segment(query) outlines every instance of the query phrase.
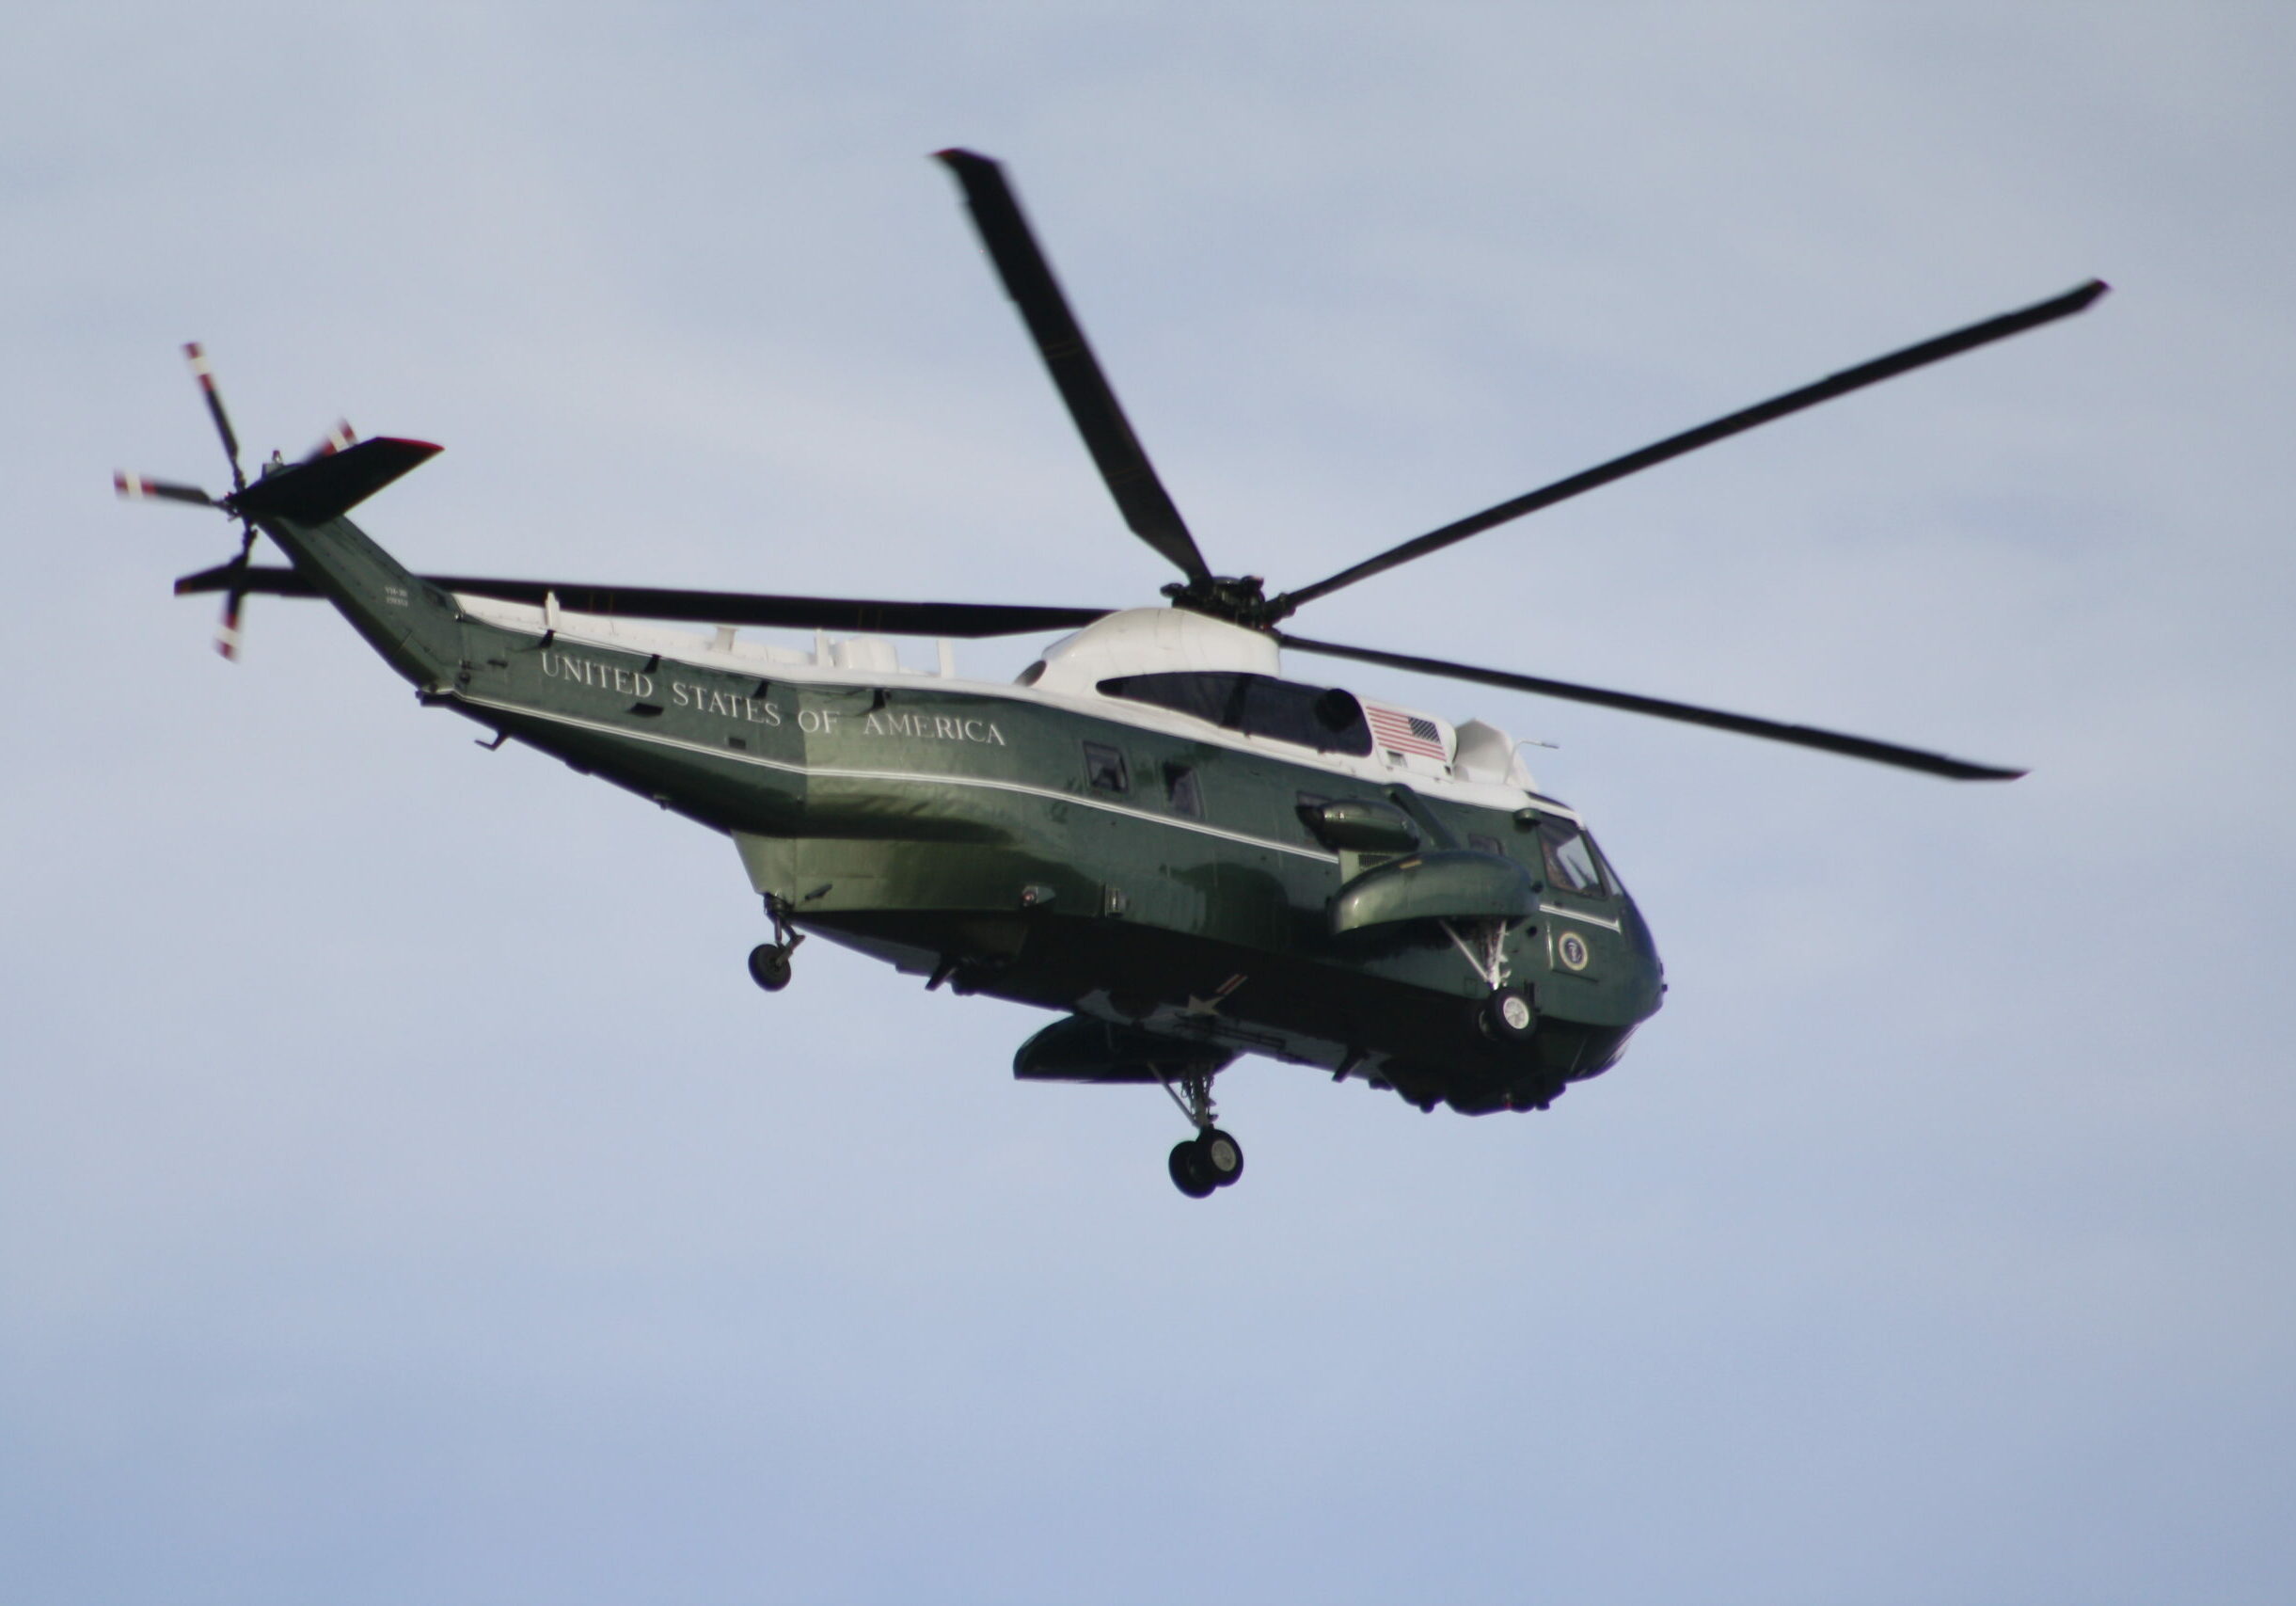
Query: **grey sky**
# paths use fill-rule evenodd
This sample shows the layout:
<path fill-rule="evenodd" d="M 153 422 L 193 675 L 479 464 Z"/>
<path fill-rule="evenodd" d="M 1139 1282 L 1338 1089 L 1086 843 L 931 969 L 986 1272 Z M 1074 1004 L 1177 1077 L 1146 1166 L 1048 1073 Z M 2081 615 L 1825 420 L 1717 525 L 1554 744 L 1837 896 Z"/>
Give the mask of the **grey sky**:
<path fill-rule="evenodd" d="M 22 1600 L 2272 1601 L 2295 1582 L 2289 1088 L 2281 973 L 2291 955 L 2289 541 L 2296 24 L 2271 7 L 21 7 L 0 24 L 0 485 L 16 536 L 0 810 L 0 1592 Z M 1734 441 L 1319 604 L 1309 633 L 1689 698 L 2035 767 L 2011 787 L 1960 787 L 1720 736 L 1366 671 L 1350 683 L 1553 741 L 1541 779 L 1585 808 L 1655 925 L 1674 990 L 1621 1068 L 1536 1117 L 1466 1121 L 1258 1061 L 1224 1079 L 1223 1109 L 1253 1155 L 1245 1185 L 1196 1206 L 1161 1175 L 1178 1120 L 1151 1090 L 1015 1087 L 1007 1057 L 1041 1016 L 936 994 L 816 944 L 771 1000 L 741 973 L 763 925 L 730 846 L 522 750 L 482 755 L 317 608 L 256 600 L 239 668 L 208 652 L 213 613 L 166 582 L 229 551 L 220 519 L 108 503 L 111 469 L 222 478 L 176 344 L 206 340 L 250 451 L 304 450 L 337 415 L 449 450 L 368 510 L 369 531 L 418 565 L 795 591 L 1129 604 L 1168 578 L 1122 531 L 934 165 L 950 142 L 1005 157 L 1145 440 L 1214 563 L 1295 584 L 1453 517 L 1837 367 L 2102 275 L 2117 291 L 2085 317 Z M 967 670 L 1010 673 L 1032 643 L 960 648 Z"/>

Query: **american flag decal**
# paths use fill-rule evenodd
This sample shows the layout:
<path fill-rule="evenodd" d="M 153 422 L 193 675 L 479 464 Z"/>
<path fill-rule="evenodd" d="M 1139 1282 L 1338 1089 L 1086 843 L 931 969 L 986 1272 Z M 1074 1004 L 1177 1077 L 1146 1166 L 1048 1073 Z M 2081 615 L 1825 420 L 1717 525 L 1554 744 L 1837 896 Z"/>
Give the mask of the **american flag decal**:
<path fill-rule="evenodd" d="M 1431 757 L 1445 762 L 1449 757 L 1441 728 L 1432 720 L 1366 702 L 1363 707 L 1375 741 L 1381 748 L 1395 753 Z"/>

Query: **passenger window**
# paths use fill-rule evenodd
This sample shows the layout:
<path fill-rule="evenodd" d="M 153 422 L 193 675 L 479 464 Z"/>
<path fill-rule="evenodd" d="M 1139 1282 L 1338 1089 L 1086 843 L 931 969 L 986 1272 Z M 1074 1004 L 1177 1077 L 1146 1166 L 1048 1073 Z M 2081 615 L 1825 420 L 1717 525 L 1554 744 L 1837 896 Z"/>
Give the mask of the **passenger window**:
<path fill-rule="evenodd" d="M 1117 748 L 1088 741 L 1083 744 L 1088 783 L 1093 789 L 1118 794 L 1129 792 L 1129 773 L 1124 755 Z"/>
<path fill-rule="evenodd" d="M 1204 814 L 1196 773 L 1193 768 L 1179 764 L 1166 764 L 1164 771 L 1168 805 L 1175 814 L 1200 819 Z"/>
<path fill-rule="evenodd" d="M 1592 898 L 1607 896 L 1607 890 L 1591 841 L 1574 821 L 1543 814 L 1538 820 L 1538 833 L 1549 882 L 1559 889 Z"/>
<path fill-rule="evenodd" d="M 1364 755 L 1371 753 L 1372 737 L 1360 703 L 1344 690 L 1320 688 L 1255 674 L 1219 671 L 1191 671 L 1147 674 L 1108 678 L 1097 683 L 1100 693 L 1163 708 L 1248 734 L 1267 737 L 1321 751 Z"/>

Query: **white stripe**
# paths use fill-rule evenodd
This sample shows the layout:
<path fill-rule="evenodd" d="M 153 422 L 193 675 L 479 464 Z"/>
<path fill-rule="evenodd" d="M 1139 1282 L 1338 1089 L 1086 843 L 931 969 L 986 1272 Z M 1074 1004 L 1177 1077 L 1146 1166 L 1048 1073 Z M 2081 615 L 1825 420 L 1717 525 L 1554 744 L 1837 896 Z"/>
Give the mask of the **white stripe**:
<path fill-rule="evenodd" d="M 1540 913 L 1555 915 L 1618 932 L 1623 931 L 1622 922 L 1585 913 L 1541 902 L 1538 906 Z"/>
<path fill-rule="evenodd" d="M 871 780 L 998 790 L 1081 805 L 1254 847 L 1331 864 L 1338 862 L 1336 854 L 1243 834 L 1195 821 L 1149 812 L 1074 793 L 1023 783 L 985 777 L 801 765 L 536 708 L 478 697 L 463 692 L 448 692 L 446 695 L 465 703 L 592 730 L 620 738 L 669 747 L 789 773 L 821 778 Z"/>
<path fill-rule="evenodd" d="M 1394 766 L 1381 747 L 1363 756 L 1312 751 L 1146 704 L 1088 693 L 958 677 L 933 690 L 959 691 L 1009 705 L 1055 708 L 1106 722 L 1273 760 L 1326 776 L 1338 775 L 1384 786 L 1394 784 Z M 694 667 L 808 686 L 914 689 L 928 676 L 914 671 L 879 672 L 817 664 L 799 654 L 777 657 L 715 651 L 707 638 L 645 622 L 562 610 L 556 626 L 561 642 L 614 652 L 653 654 Z M 1424 795 L 1480 808 L 1511 813 L 1530 802 L 1545 811 L 1576 820 L 1577 810 L 1565 803 L 1502 783 L 1467 781 L 1451 774 L 1414 770 L 1411 784 Z M 544 628 L 539 607 L 457 593 L 454 603 L 467 616 L 513 633 L 537 638 Z M 1447 764 L 1447 753 L 1412 754 Z"/>

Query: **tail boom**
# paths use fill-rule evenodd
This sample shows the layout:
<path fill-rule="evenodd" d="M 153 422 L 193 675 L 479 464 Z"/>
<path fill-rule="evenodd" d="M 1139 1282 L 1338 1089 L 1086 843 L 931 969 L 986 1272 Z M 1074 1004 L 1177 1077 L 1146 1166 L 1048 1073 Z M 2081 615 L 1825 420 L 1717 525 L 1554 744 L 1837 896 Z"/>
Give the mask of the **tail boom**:
<path fill-rule="evenodd" d="M 450 684 L 462 659 L 459 613 L 449 595 L 408 571 L 347 517 L 347 511 L 436 453 L 440 447 L 418 441 L 377 437 L 344 450 L 272 471 L 227 501 L 228 510 L 250 519 L 289 555 L 297 572 L 328 599 L 402 676 L 426 691 Z"/>

